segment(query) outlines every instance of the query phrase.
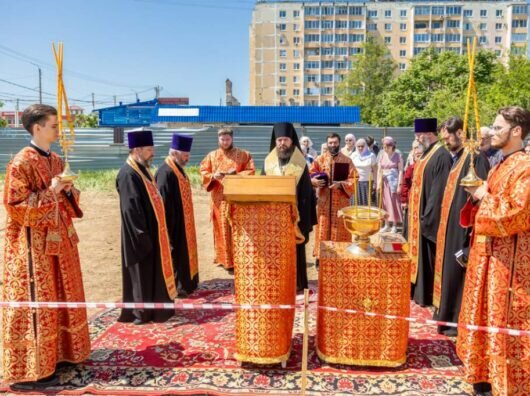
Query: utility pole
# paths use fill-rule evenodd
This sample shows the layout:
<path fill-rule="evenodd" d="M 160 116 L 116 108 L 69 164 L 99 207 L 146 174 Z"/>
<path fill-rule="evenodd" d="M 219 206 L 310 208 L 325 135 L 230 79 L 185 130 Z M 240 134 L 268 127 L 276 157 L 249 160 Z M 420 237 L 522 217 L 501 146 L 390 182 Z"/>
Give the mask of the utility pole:
<path fill-rule="evenodd" d="M 158 85 L 154 87 L 155 93 L 155 97 L 158 98 L 160 97 L 160 92 L 162 88 L 163 87 L 161 87 Z"/>
<path fill-rule="evenodd" d="M 115 95 L 113 96 L 114 102 L 114 106 L 118 105 L 117 104 L 117 96 Z"/>
<path fill-rule="evenodd" d="M 42 72 L 40 66 L 38 66 L 39 80 L 39 103 L 42 104 Z"/>
<path fill-rule="evenodd" d="M 139 101 L 139 97 L 138 93 L 135 92 L 136 100 L 138 103 Z"/>
<path fill-rule="evenodd" d="M 92 105 L 94 111 L 95 108 L 95 94 L 93 93 L 91 94 L 92 98 Z"/>
<path fill-rule="evenodd" d="M 17 97 L 16 101 L 15 110 L 15 128 L 18 128 L 19 126 L 19 100 Z"/>

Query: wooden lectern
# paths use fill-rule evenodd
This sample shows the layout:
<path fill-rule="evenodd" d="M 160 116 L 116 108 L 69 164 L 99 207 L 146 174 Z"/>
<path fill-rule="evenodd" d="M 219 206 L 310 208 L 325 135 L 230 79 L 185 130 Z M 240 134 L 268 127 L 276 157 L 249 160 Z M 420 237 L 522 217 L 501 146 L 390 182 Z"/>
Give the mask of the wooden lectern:
<path fill-rule="evenodd" d="M 294 305 L 296 298 L 296 231 L 298 214 L 296 204 L 296 178 L 289 176 L 226 176 L 223 181 L 225 198 L 228 204 L 228 217 L 232 224 L 232 245 L 234 261 L 235 291 L 236 304 L 247 304 Z M 238 310 L 236 314 L 236 350 L 235 357 L 238 361 L 265 364 L 281 363 L 285 367 L 290 351 L 295 312 L 294 309 L 250 309 Z"/>

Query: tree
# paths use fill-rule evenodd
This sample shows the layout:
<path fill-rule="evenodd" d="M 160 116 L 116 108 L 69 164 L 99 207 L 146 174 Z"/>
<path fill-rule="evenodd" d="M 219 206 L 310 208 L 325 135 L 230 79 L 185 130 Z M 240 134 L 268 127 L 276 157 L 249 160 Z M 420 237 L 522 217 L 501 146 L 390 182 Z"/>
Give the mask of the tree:
<path fill-rule="evenodd" d="M 377 112 L 385 89 L 390 85 L 396 65 L 392 59 L 385 45 L 373 37 L 369 37 L 363 45 L 363 53 L 353 60 L 352 69 L 345 79 L 339 86 L 337 95 L 342 105 L 358 105 L 361 109 L 361 118 L 364 123 L 377 125 Z"/>
<path fill-rule="evenodd" d="M 98 117 L 96 113 L 92 113 L 87 115 L 83 114 L 76 115 L 74 119 L 74 127 L 79 128 L 94 128 L 98 127 Z"/>
<path fill-rule="evenodd" d="M 7 121 L 4 119 L 0 117 L 0 128 L 4 128 L 7 127 Z M 3 106 L 3 102 L 0 101 L 0 108 L 4 107 Z"/>
<path fill-rule="evenodd" d="M 450 51 L 437 52 L 434 48 L 430 48 L 413 58 L 408 69 L 395 79 L 387 90 L 381 103 L 377 124 L 393 126 L 412 126 L 415 117 L 435 117 L 441 120 L 457 115 L 463 118 L 465 109 L 465 102 L 469 77 L 469 67 L 467 55 L 460 55 Z M 475 79 L 479 99 L 480 117 L 489 121 L 491 117 L 490 107 L 485 100 L 486 93 L 490 86 L 494 83 L 495 75 L 502 66 L 497 61 L 494 53 L 490 51 L 479 51 L 476 56 L 475 65 Z"/>

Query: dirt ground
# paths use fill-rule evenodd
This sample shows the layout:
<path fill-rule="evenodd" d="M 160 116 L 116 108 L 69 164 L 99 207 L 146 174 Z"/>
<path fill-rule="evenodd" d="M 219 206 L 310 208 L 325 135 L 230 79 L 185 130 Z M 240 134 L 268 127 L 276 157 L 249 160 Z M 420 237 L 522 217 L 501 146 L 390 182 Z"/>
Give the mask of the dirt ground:
<path fill-rule="evenodd" d="M 81 196 L 81 206 L 84 212 L 84 217 L 74 221 L 80 240 L 79 248 L 86 300 L 90 302 L 114 302 L 121 299 L 121 268 L 120 245 L 120 222 L 119 203 L 117 193 L 113 192 L 83 192 Z M 194 192 L 194 209 L 198 246 L 200 281 L 215 279 L 229 279 L 234 277 L 222 268 L 213 265 L 213 233 L 209 215 L 209 194 L 197 188 Z M 5 223 L 5 208 L 0 206 L 0 273 L 3 274 L 4 233 Z M 318 279 L 311 253 L 312 243 L 307 243 L 308 273 L 310 279 Z M 90 310 L 88 314 L 92 314 L 97 310 Z M 0 186 L 0 196 L 4 195 Z"/>

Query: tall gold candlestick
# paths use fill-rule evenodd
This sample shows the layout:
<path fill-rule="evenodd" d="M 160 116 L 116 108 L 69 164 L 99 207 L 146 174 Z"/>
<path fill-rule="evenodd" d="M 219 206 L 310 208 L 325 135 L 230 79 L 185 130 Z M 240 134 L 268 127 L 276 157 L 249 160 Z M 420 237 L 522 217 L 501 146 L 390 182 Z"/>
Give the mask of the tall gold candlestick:
<path fill-rule="evenodd" d="M 368 189 L 368 206 L 369 210 L 368 213 L 370 219 L 371 213 L 371 209 L 370 211 L 371 203 L 371 197 L 372 179 L 372 175 L 370 172 L 369 176 Z"/>

